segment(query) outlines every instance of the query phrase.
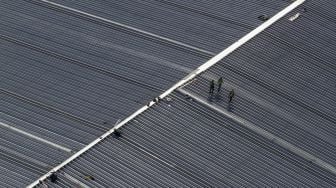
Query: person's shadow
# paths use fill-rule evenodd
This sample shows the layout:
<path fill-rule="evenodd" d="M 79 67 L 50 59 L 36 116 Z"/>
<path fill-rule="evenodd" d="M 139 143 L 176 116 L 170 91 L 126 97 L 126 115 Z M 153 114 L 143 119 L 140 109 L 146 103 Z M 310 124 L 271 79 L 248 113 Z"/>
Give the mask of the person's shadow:
<path fill-rule="evenodd" d="M 219 101 L 223 100 L 223 95 L 222 97 L 221 92 L 217 92 L 215 96 L 216 103 L 217 102 L 221 102 Z"/>
<path fill-rule="evenodd" d="M 233 112 L 234 108 L 233 104 L 231 103 L 233 102 L 229 102 L 227 106 L 227 111 L 229 112 Z"/>
<path fill-rule="evenodd" d="M 214 95 L 213 97 L 214 94 L 213 93 L 209 93 L 207 100 L 210 102 L 214 102 L 213 101 Z"/>

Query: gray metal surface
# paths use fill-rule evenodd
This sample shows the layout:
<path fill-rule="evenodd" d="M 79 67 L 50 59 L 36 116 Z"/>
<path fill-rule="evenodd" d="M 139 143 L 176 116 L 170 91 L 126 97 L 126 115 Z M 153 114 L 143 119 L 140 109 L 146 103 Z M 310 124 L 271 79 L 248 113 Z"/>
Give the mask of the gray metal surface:
<path fill-rule="evenodd" d="M 83 147 L 91 141 L 101 135 L 104 131 L 88 125 L 80 121 L 68 118 L 62 114 L 53 113 L 53 110 L 42 108 L 40 106 L 9 94 L 0 92 L 0 119 L 1 123 L 14 127 L 20 130 L 64 147 L 68 148 L 74 152 Z M 2 126 L 0 126 L 0 138 L 1 142 L 0 147 L 0 154 L 1 182 L 7 184 L 5 187 L 23 187 L 31 182 L 62 161 L 69 157 L 71 153 L 60 150 L 50 145 Z"/>
<path fill-rule="evenodd" d="M 281 0 L 261 1 L 251 0 L 247 1 L 243 0 L 227 1 L 203 0 L 199 1 L 159 0 L 135 0 L 111 1 L 97 0 L 93 2 L 89 2 L 84 0 L 71 1 L 59 0 L 51 0 L 54 2 L 80 10 L 134 27 L 140 29 L 176 40 L 214 53 L 218 53 L 250 31 L 262 23 L 257 17 L 263 14 L 271 16 L 283 9 L 290 2 Z"/>
<path fill-rule="evenodd" d="M 334 50 L 336 46 L 335 31 L 328 27 L 334 24 L 331 17 L 324 13 L 332 10 L 329 6 L 334 3 L 327 4 L 310 1 L 305 4 L 307 11 L 303 13 L 301 7 L 266 31 L 266 33 L 258 37 L 212 68 L 194 83 L 188 86 L 191 91 L 201 93 L 204 97 L 208 97 L 206 90 L 208 90 L 209 79 L 223 77 L 226 84 L 226 91 L 222 93 L 225 98 L 216 102 L 222 105 L 227 105 L 227 98 L 228 90 L 235 87 L 237 95 L 232 108 L 233 112 L 265 129 L 327 162 L 336 167 L 336 156 L 335 152 L 336 146 L 336 100 L 335 96 L 336 90 L 336 78 L 334 61 L 336 57 Z M 287 18 L 295 14 L 300 11 L 303 15 L 293 22 Z"/>
<path fill-rule="evenodd" d="M 101 135 L 119 120 L 126 117 L 161 93 L 218 52 L 262 22 L 257 19 L 258 14 L 275 14 L 289 2 L 276 2 L 240 1 L 236 3 L 210 1 L 198 2 L 188 6 L 187 2 L 163 1 L 133 1 L 114 2 L 92 1 L 53 1 L 117 22 L 176 41 L 176 43 L 142 33 L 82 15 L 35 0 L 1 0 L 0 8 L 0 122 L 5 126 L 1 126 L 1 145 L 0 182 L 2 187 L 23 187 L 72 154 L 47 143 L 49 142 L 75 152 Z M 247 19 L 241 20 L 247 15 L 251 16 Z M 108 12 L 109 7 L 114 11 Z M 190 49 L 188 45 L 196 47 Z M 179 42 L 187 44 L 183 46 Z"/>
<path fill-rule="evenodd" d="M 200 187 L 311 187 L 331 187 L 336 185 L 335 176 L 323 170 L 290 152 L 242 127 L 238 124 L 200 104 L 196 101 L 191 100 L 178 93 L 173 93 L 170 102 L 164 101 L 136 118 L 121 130 L 122 138 L 109 138 L 93 148 L 59 172 L 60 177 L 64 173 L 69 174 L 78 180 L 91 187 Z M 64 176 L 60 181 L 63 187 L 72 185 Z M 83 179 L 87 174 L 95 177 L 94 181 Z"/>
<path fill-rule="evenodd" d="M 170 102 L 164 101 L 136 118 L 122 129 L 122 137 L 118 139 L 112 137 L 97 145 L 62 170 L 59 175 L 66 172 L 90 187 L 137 187 L 141 186 L 152 187 L 212 187 L 336 187 L 335 175 L 244 128 L 240 125 L 191 99 L 178 93 L 172 93 Z M 197 78 L 183 89 L 198 95 L 212 104 L 217 105 L 287 141 L 330 164 L 335 166 L 335 136 L 336 114 L 335 105 L 336 79 L 334 61 L 336 57 L 334 51 L 336 46 L 334 26 L 336 22 L 333 14 L 336 3 L 331 1 L 309 1 L 248 43 Z M 209 81 L 222 76 L 224 80 L 222 91 L 209 97 Z M 228 92 L 233 88 L 236 94 L 231 104 L 228 103 Z M 59 180 L 63 187 L 74 185 L 66 177 Z M 89 174 L 95 177 L 94 181 L 84 181 L 84 176 Z M 289 18 L 297 14 L 302 14 L 295 20 L 290 22 Z"/>

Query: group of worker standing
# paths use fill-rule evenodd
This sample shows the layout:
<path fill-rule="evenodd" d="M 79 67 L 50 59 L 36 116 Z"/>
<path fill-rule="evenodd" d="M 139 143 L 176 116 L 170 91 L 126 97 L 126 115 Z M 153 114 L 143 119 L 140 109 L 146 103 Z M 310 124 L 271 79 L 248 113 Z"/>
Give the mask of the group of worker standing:
<path fill-rule="evenodd" d="M 224 78 L 220 77 L 217 82 L 218 87 L 217 88 L 217 89 L 218 94 L 221 90 L 221 88 L 223 83 L 223 79 Z M 215 87 L 215 80 L 211 80 L 210 84 L 210 88 L 209 93 L 212 94 L 214 93 Z M 235 94 L 234 95 L 234 91 L 233 89 L 229 92 L 228 99 L 229 97 L 229 102 L 231 103 L 233 98 Z"/>

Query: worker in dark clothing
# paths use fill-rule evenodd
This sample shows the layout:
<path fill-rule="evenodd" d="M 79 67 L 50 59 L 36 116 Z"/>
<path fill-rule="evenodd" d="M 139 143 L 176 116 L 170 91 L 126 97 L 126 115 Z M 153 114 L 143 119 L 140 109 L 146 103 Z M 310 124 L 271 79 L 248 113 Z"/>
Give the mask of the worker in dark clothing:
<path fill-rule="evenodd" d="M 95 180 L 95 178 L 93 176 L 89 175 L 88 175 L 83 178 L 86 180 Z"/>
<path fill-rule="evenodd" d="M 55 173 L 54 171 L 50 176 L 50 180 L 52 183 L 56 183 L 58 179 L 58 177 Z"/>
<path fill-rule="evenodd" d="M 266 15 L 261 15 L 257 17 L 259 18 L 258 19 L 262 21 L 267 21 L 270 17 Z"/>
<path fill-rule="evenodd" d="M 234 90 L 232 89 L 229 94 L 229 102 L 231 103 L 232 100 L 235 94 L 234 95 Z"/>
<path fill-rule="evenodd" d="M 212 94 L 213 94 L 214 89 L 215 87 L 215 83 L 213 79 L 210 83 L 210 88 L 209 93 Z"/>
<path fill-rule="evenodd" d="M 48 188 L 48 185 L 44 182 L 40 180 L 38 186 L 38 188 Z"/>
<path fill-rule="evenodd" d="M 222 84 L 223 84 L 223 78 L 221 77 L 219 78 L 217 84 L 218 82 L 218 90 L 216 91 L 220 92 Z"/>
<path fill-rule="evenodd" d="M 121 136 L 121 132 L 120 131 L 116 129 L 117 130 L 114 130 L 113 134 L 115 138 L 120 138 Z"/>

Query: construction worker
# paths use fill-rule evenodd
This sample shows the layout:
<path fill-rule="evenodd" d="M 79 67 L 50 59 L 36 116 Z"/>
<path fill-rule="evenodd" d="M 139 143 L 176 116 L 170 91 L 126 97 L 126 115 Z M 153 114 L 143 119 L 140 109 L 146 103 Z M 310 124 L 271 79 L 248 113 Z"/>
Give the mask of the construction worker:
<path fill-rule="evenodd" d="M 262 21 L 267 21 L 270 17 L 266 15 L 261 15 L 257 17 L 259 18 L 258 19 Z"/>
<path fill-rule="evenodd" d="M 222 84 L 223 84 L 223 78 L 221 77 L 219 78 L 217 84 L 218 82 L 218 90 L 216 91 L 220 92 Z"/>
<path fill-rule="evenodd" d="M 58 177 L 54 171 L 50 176 L 50 180 L 52 183 L 56 183 L 58 179 Z"/>
<path fill-rule="evenodd" d="M 114 130 L 113 134 L 116 139 L 117 137 L 117 139 L 121 137 L 122 136 L 120 131 L 116 129 L 117 130 Z"/>
<path fill-rule="evenodd" d="M 38 188 L 48 188 L 48 186 L 45 182 L 40 180 L 38 186 L 39 184 Z"/>
<path fill-rule="evenodd" d="M 209 93 L 212 94 L 213 94 L 214 89 L 215 87 L 215 83 L 213 79 L 210 83 L 210 88 Z"/>
<path fill-rule="evenodd" d="M 231 103 L 232 100 L 235 94 L 234 95 L 234 90 L 232 89 L 229 94 L 229 102 Z"/>
<path fill-rule="evenodd" d="M 95 180 L 95 178 L 93 176 L 89 175 L 88 175 L 83 178 L 86 180 Z"/>

